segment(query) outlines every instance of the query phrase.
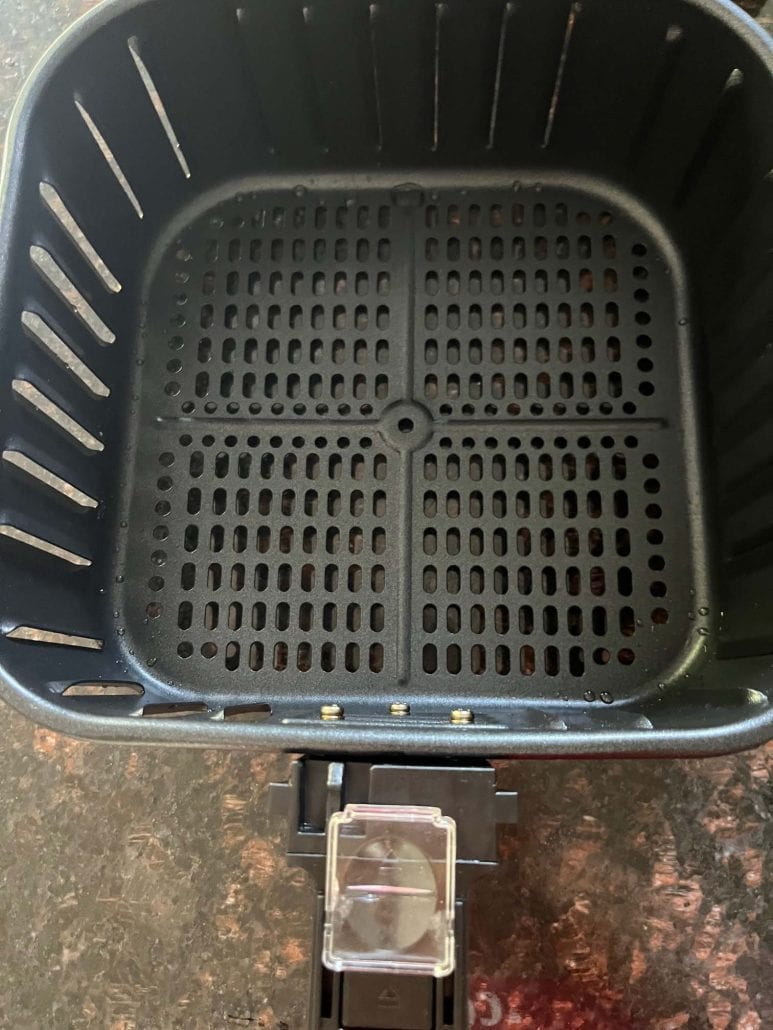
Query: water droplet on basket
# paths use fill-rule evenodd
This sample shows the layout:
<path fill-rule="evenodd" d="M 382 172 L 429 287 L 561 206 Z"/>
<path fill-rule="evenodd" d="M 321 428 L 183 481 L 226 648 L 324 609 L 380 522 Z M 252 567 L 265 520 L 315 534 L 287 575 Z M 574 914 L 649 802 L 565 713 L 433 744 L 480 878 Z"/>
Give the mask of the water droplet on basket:
<path fill-rule="evenodd" d="M 123 583 L 125 578 L 123 575 L 119 575 L 115 577 L 115 582 L 118 583 Z"/>
<path fill-rule="evenodd" d="M 600 693 L 600 699 L 603 703 L 608 704 L 612 704 L 614 699 L 610 692 L 605 691 Z"/>
<path fill-rule="evenodd" d="M 699 627 L 697 631 L 699 635 L 704 636 L 708 636 L 710 632 L 708 628 L 704 627 Z"/>
<path fill-rule="evenodd" d="M 128 527 L 128 521 L 124 520 L 122 520 L 120 524 L 121 528 L 125 528 L 124 529 Z"/>
<path fill-rule="evenodd" d="M 688 319 L 684 318 L 680 318 L 678 323 L 680 326 L 684 326 L 688 324 Z"/>
<path fill-rule="evenodd" d="M 699 615 L 703 616 L 704 617 L 709 615 L 709 608 L 704 606 L 705 607 L 700 607 L 698 610 Z"/>
<path fill-rule="evenodd" d="M 120 617 L 120 613 L 119 610 L 114 610 L 113 613 L 113 618 L 116 619 Z"/>
<path fill-rule="evenodd" d="M 520 180 L 515 180 L 512 185 L 513 190 L 516 191 L 520 190 L 521 186 L 521 184 Z"/>
<path fill-rule="evenodd" d="M 125 632 L 126 632 L 124 627 L 118 627 L 116 632 L 119 637 L 121 637 L 125 636 Z"/>
<path fill-rule="evenodd" d="M 594 690 L 586 690 L 583 695 L 584 700 L 588 702 L 592 702 L 596 700 L 596 696 Z"/>
<path fill-rule="evenodd" d="M 692 611 L 688 611 L 687 614 L 687 618 L 692 621 L 694 621 L 695 617 L 695 613 Z"/>
<path fill-rule="evenodd" d="M 306 188 L 300 184 L 295 186 L 294 191 L 293 191 L 296 197 L 301 198 L 306 195 Z"/>

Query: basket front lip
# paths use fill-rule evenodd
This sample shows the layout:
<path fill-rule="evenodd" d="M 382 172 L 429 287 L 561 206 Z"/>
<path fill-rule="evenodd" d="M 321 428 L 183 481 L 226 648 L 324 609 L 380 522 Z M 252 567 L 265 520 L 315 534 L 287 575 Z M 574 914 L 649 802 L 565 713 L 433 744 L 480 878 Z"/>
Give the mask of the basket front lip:
<path fill-rule="evenodd" d="M 706 728 L 644 730 L 552 731 L 523 731 L 478 727 L 474 733 L 465 733 L 463 726 L 407 727 L 401 723 L 399 733 L 387 727 L 322 723 L 318 726 L 285 726 L 281 721 L 252 725 L 228 725 L 213 719 L 163 720 L 99 716 L 70 711 L 34 693 L 0 669 L 0 696 L 21 714 L 50 729 L 72 737 L 132 744 L 210 747 L 240 747 L 345 754 L 369 754 L 399 751 L 404 754 L 573 758 L 618 756 L 667 757 L 721 754 L 761 745 L 773 737 L 773 705 L 744 720 Z M 36 98 L 61 62 L 91 33 L 117 16 L 164 0 L 105 0 L 80 17 L 50 45 L 32 69 L 11 111 L 0 167 L 0 309 L 8 261 L 14 174 L 20 164 L 25 124 L 33 112 Z M 731 0 L 679 0 L 683 4 L 703 10 L 741 37 L 773 76 L 773 39 Z"/>
<path fill-rule="evenodd" d="M 23 715 L 49 729 L 71 737 L 116 743 L 215 748 L 237 748 L 346 755 L 399 753 L 416 756 L 445 755 L 494 758 L 499 757 L 521 758 L 694 757 L 732 753 L 763 744 L 773 737 L 773 704 L 744 720 L 707 728 L 675 729 L 575 731 L 513 730 L 476 726 L 473 733 L 463 726 L 439 723 L 435 726 L 413 726 L 402 720 L 393 727 L 323 722 L 316 725 L 288 725 L 279 720 L 256 724 L 229 724 L 207 717 L 170 720 L 96 716 L 68 710 L 31 692 L 24 686 L 0 673 L 0 696 Z"/>

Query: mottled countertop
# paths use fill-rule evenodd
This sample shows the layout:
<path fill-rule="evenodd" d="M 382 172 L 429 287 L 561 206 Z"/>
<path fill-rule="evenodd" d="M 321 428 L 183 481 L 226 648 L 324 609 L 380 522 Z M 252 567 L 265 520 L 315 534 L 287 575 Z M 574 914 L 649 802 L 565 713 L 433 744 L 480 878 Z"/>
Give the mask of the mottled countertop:
<path fill-rule="evenodd" d="M 252 1027 L 303 1030 L 311 921 L 311 891 L 303 875 L 285 865 L 280 827 L 268 824 L 267 783 L 287 775 L 288 757 L 164 749 L 137 750 L 71 741 L 34 726 L 6 708 L 0 754 L 0 1024 L 14 1029 L 99 1027 L 126 1030 Z M 773 843 L 773 746 L 732 757 L 697 761 L 521 762 L 501 765 L 501 782 L 522 792 L 521 827 L 502 839 L 502 870 L 476 895 L 471 914 L 476 1028 L 591 1028 L 595 1030 L 771 1030 L 773 1026 L 773 902 L 769 861 Z M 0 139 L 16 94 L 35 60 L 58 32 L 95 3 L 91 0 L 0 0 Z"/>

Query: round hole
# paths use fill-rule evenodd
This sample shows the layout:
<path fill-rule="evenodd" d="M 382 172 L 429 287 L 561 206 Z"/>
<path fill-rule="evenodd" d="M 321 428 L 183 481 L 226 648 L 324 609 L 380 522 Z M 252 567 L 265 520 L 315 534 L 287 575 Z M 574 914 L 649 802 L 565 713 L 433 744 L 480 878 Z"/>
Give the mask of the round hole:
<path fill-rule="evenodd" d="M 168 382 L 165 386 L 164 390 L 167 395 L 172 397 L 176 397 L 180 394 L 181 390 L 179 383 L 175 382 Z"/>
<path fill-rule="evenodd" d="M 484 413 L 489 416 L 496 416 L 498 410 L 496 405 L 491 404 L 487 404 L 484 409 Z"/>
<path fill-rule="evenodd" d="M 521 410 L 520 406 L 516 403 L 510 403 L 507 407 L 507 413 L 512 416 L 520 415 Z"/>
<path fill-rule="evenodd" d="M 204 658 L 210 660 L 216 656 L 218 652 L 218 646 L 213 642 L 205 642 L 201 648 L 201 653 Z"/>
<path fill-rule="evenodd" d="M 648 505 L 645 510 L 646 516 L 651 519 L 657 519 L 661 518 L 662 514 L 662 510 L 660 505 L 654 503 Z"/>
<path fill-rule="evenodd" d="M 658 480 L 653 478 L 650 478 L 645 481 L 644 487 L 646 492 L 652 494 L 658 493 L 660 490 L 660 484 Z"/>
<path fill-rule="evenodd" d="M 584 416 L 588 414 L 590 409 L 588 404 L 584 402 L 581 402 L 576 405 L 576 411 L 578 415 Z"/>
<path fill-rule="evenodd" d="M 224 440 L 225 446 L 231 448 L 236 446 L 238 442 L 237 436 L 233 435 L 227 435 Z"/>
<path fill-rule="evenodd" d="M 270 439 L 270 443 L 271 447 L 275 449 L 281 447 L 283 442 L 281 436 L 275 436 Z"/>
<path fill-rule="evenodd" d="M 193 645 L 189 642 L 186 641 L 179 644 L 177 650 L 178 655 L 182 658 L 186 659 L 191 657 L 193 653 Z"/>
<path fill-rule="evenodd" d="M 642 243 L 638 243 L 633 245 L 632 250 L 632 254 L 636 256 L 642 256 L 646 255 L 647 251 L 647 247 Z"/>
<path fill-rule="evenodd" d="M 614 445 L 614 439 L 608 435 L 601 438 L 601 446 L 606 449 L 611 449 Z"/>
<path fill-rule="evenodd" d="M 149 588 L 154 592 L 158 592 L 164 588 L 164 579 L 159 576 L 154 576 L 149 579 L 148 584 Z"/>
<path fill-rule="evenodd" d="M 649 292 L 645 289 L 639 288 L 634 293 L 634 299 L 639 303 L 647 303 L 650 298 Z"/>
<path fill-rule="evenodd" d="M 563 402 L 559 402 L 553 405 L 553 411 L 554 415 L 558 416 L 562 416 L 566 414 L 566 406 Z"/>
<path fill-rule="evenodd" d="M 364 437 L 360 439 L 360 447 L 364 449 L 370 448 L 372 445 L 372 439 L 368 437 Z"/>
<path fill-rule="evenodd" d="M 372 405 L 368 404 L 363 404 L 360 408 L 360 413 L 364 416 L 368 416 L 373 413 L 373 409 Z"/>
<path fill-rule="evenodd" d="M 413 419 L 409 418 L 401 418 L 398 423 L 398 427 L 399 431 L 406 434 L 414 431 L 415 425 Z"/>
<path fill-rule="evenodd" d="M 464 404 L 461 409 L 463 414 L 467 416 L 471 416 L 475 414 L 475 407 L 471 404 Z"/>
<path fill-rule="evenodd" d="M 653 545 L 659 545 L 663 543 L 664 535 L 659 529 L 650 529 L 647 534 L 647 542 Z"/>
<path fill-rule="evenodd" d="M 295 415 L 300 416 L 304 415 L 306 412 L 306 407 L 303 403 L 298 403 L 293 406 L 293 411 Z"/>
<path fill-rule="evenodd" d="M 163 540 L 167 539 L 169 535 L 169 531 L 168 527 L 162 525 L 160 526 L 156 526 L 153 531 L 153 535 L 154 539 L 159 540 Z"/>
<path fill-rule="evenodd" d="M 632 665 L 635 659 L 635 653 L 629 648 L 623 648 L 618 651 L 617 659 L 620 664 L 627 666 Z"/>
<path fill-rule="evenodd" d="M 538 416 L 542 415 L 544 410 L 542 404 L 535 403 L 530 406 L 530 411 L 532 415 Z"/>
<path fill-rule="evenodd" d="M 195 410 L 195 404 L 190 401 L 185 401 L 181 406 L 181 411 L 185 414 L 192 414 Z"/>
<path fill-rule="evenodd" d="M 600 405 L 600 412 L 605 415 L 610 415 L 613 411 L 613 405 L 609 402 L 602 402 Z"/>
<path fill-rule="evenodd" d="M 589 225 L 592 220 L 590 215 L 586 212 L 578 212 L 576 216 L 576 223 L 579 225 Z"/>
<path fill-rule="evenodd" d="M 521 441 L 516 437 L 510 437 L 508 440 L 508 447 L 515 449 L 519 449 L 521 445 Z"/>
<path fill-rule="evenodd" d="M 466 449 L 470 449 L 474 447 L 475 443 L 474 439 L 469 437 L 465 437 L 462 441 L 462 447 Z"/>
<path fill-rule="evenodd" d="M 647 312 L 643 311 L 638 311 L 635 316 L 635 322 L 639 325 L 646 325 L 650 324 L 651 320 L 651 316 Z"/>
<path fill-rule="evenodd" d="M 557 436 L 554 441 L 554 446 L 559 449 L 565 449 L 568 443 L 566 438 L 562 436 Z"/>
<path fill-rule="evenodd" d="M 157 484 L 158 489 L 162 491 L 166 491 L 170 490 L 173 484 L 173 480 L 168 476 L 163 476 L 158 479 Z"/>
<path fill-rule="evenodd" d="M 259 415 L 262 409 L 261 404 L 254 402 L 249 405 L 249 413 L 252 415 Z"/>
<path fill-rule="evenodd" d="M 649 469 L 656 469 L 659 465 L 659 460 L 656 454 L 649 453 L 643 456 L 642 461 L 644 466 Z"/>
<path fill-rule="evenodd" d="M 162 613 L 162 606 L 156 602 L 152 602 L 147 605 L 146 612 L 149 619 L 158 619 Z"/>
<path fill-rule="evenodd" d="M 630 449 L 634 449 L 638 447 L 638 438 L 632 435 L 627 435 L 624 440 L 625 446 Z"/>
<path fill-rule="evenodd" d="M 544 439 L 538 436 L 536 436 L 531 439 L 530 443 L 532 448 L 539 450 L 544 447 Z"/>
<path fill-rule="evenodd" d="M 448 416 L 453 413 L 453 409 L 451 405 L 447 404 L 442 404 L 439 410 L 441 415 Z"/>
<path fill-rule="evenodd" d="M 206 434 L 202 439 L 202 445 L 206 447 L 210 447 L 214 444 L 215 440 L 214 436 L 210 434 Z"/>
<path fill-rule="evenodd" d="M 283 414 L 284 410 L 284 406 L 280 403 L 276 402 L 271 407 L 271 412 L 275 415 L 279 415 Z"/>
<path fill-rule="evenodd" d="M 159 462 L 163 467 L 167 468 L 173 465 L 175 460 L 174 455 L 170 452 L 163 452 L 159 457 Z"/>
<path fill-rule="evenodd" d="M 633 270 L 633 277 L 640 280 L 644 280 L 648 278 L 648 269 L 643 266 L 636 266 Z"/>
<path fill-rule="evenodd" d="M 171 504 L 167 501 L 159 501 L 155 506 L 155 511 L 157 515 L 165 516 L 169 514 L 171 510 Z"/>
<path fill-rule="evenodd" d="M 622 408 L 624 413 L 628 415 L 632 415 L 636 413 L 637 407 L 635 403 L 628 401 L 623 404 Z"/>
<path fill-rule="evenodd" d="M 637 363 L 637 367 L 640 371 L 645 372 L 651 372 L 654 366 L 652 361 L 647 358 L 641 358 Z"/>
<path fill-rule="evenodd" d="M 653 609 L 651 615 L 651 619 L 654 624 L 659 625 L 666 624 L 669 618 L 669 614 L 667 610 L 661 607 Z"/>
<path fill-rule="evenodd" d="M 295 436 L 292 441 L 292 446 L 297 449 L 301 448 L 305 446 L 305 439 L 299 436 Z"/>
<path fill-rule="evenodd" d="M 327 405 L 323 403 L 316 405 L 315 412 L 319 415 L 326 415 L 329 409 Z"/>
<path fill-rule="evenodd" d="M 260 442 L 259 437 L 255 435 L 251 435 L 247 440 L 247 443 L 250 448 L 254 448 L 258 447 Z"/>
<path fill-rule="evenodd" d="M 640 393 L 644 396 L 652 396 L 654 393 L 654 385 L 649 381 L 644 381 L 640 383 L 638 388 Z"/>
<path fill-rule="evenodd" d="M 235 402 L 228 402 L 226 409 L 228 413 L 234 415 L 239 412 L 239 404 Z"/>
<path fill-rule="evenodd" d="M 343 403 L 345 404 L 339 404 L 338 409 L 338 413 L 343 416 L 348 416 L 351 410 L 350 405 Z"/>
<path fill-rule="evenodd" d="M 599 220 L 602 225 L 606 226 L 612 223 L 613 219 L 613 215 L 608 211 L 603 211 L 599 216 Z"/>
<path fill-rule="evenodd" d="M 189 434 L 182 434 L 179 439 L 179 442 L 181 446 L 185 447 L 189 446 L 192 442 L 192 436 Z"/>
<path fill-rule="evenodd" d="M 327 437 L 319 437 L 315 438 L 314 445 L 317 449 L 321 449 L 327 447 Z"/>
<path fill-rule="evenodd" d="M 652 555 L 648 561 L 649 568 L 653 571 L 662 571 L 665 567 L 665 559 L 660 555 Z"/>
<path fill-rule="evenodd" d="M 173 374 L 179 373 L 182 369 L 182 362 L 178 359 L 171 359 L 167 364 L 167 371 Z"/>
<path fill-rule="evenodd" d="M 169 345 L 170 349 L 175 350 L 180 350 L 184 347 L 184 342 L 183 337 L 177 335 L 172 337 L 169 341 Z"/>
<path fill-rule="evenodd" d="M 207 402 L 204 406 L 205 413 L 212 414 L 216 413 L 217 409 L 217 404 L 213 402 Z"/>
<path fill-rule="evenodd" d="M 498 443 L 497 439 L 493 437 L 487 437 L 485 441 L 485 446 L 489 449 L 493 449 L 497 447 Z"/>
<path fill-rule="evenodd" d="M 585 449 L 589 448 L 591 443 L 590 439 L 586 436 L 582 436 L 577 439 L 577 444 L 581 449 Z"/>
<path fill-rule="evenodd" d="M 157 550 L 152 553 L 151 558 L 152 563 L 159 566 L 163 567 L 166 563 L 167 559 L 167 554 L 162 550 Z"/>
<path fill-rule="evenodd" d="M 350 442 L 349 438 L 345 437 L 339 437 L 336 444 L 339 449 L 345 449 L 350 446 Z"/>
<path fill-rule="evenodd" d="M 650 336 L 645 334 L 639 334 L 636 339 L 637 346 L 643 349 L 648 349 L 652 344 L 652 340 Z"/>
<path fill-rule="evenodd" d="M 653 581 L 650 586 L 650 592 L 653 597 L 662 597 L 666 596 L 667 589 L 665 583 L 661 581 Z"/>
<path fill-rule="evenodd" d="M 605 648 L 596 648 L 593 653 L 593 661 L 599 665 L 605 665 L 609 662 L 610 656 L 610 652 Z"/>

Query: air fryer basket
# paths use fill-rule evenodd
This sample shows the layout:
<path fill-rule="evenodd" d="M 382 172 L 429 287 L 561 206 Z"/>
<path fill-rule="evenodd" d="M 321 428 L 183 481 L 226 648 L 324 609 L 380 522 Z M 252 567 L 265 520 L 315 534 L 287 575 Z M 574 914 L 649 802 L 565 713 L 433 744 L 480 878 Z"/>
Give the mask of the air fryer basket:
<path fill-rule="evenodd" d="M 715 0 L 506 0 L 313 0 L 130 0 L 102 5 L 52 50 L 31 81 L 17 111 L 2 186 L 0 437 L 0 659 L 3 696 L 37 719 L 70 733 L 119 739 L 353 751 L 477 754 L 697 753 L 742 747 L 769 737 L 773 632 L 773 396 L 770 365 L 773 124 L 772 50 L 752 23 Z"/>

